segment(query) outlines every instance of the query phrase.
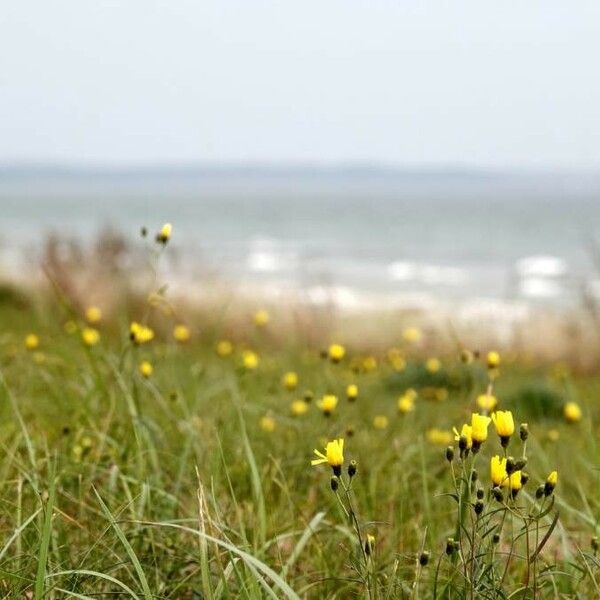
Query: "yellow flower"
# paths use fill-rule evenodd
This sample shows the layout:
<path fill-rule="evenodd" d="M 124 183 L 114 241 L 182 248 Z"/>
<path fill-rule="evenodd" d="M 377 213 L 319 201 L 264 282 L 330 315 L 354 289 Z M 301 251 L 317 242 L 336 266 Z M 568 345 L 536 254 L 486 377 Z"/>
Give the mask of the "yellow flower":
<path fill-rule="evenodd" d="M 130 326 L 130 337 L 132 341 L 136 344 L 143 344 L 149 342 L 154 338 L 154 334 L 153 330 L 149 327 L 140 324 L 134 321 Z"/>
<path fill-rule="evenodd" d="M 153 371 L 153 367 L 151 363 L 149 361 L 145 360 L 140 363 L 138 368 L 140 373 L 143 377 L 148 378 L 152 375 Z"/>
<path fill-rule="evenodd" d="M 344 447 L 344 442 L 343 438 L 339 438 L 327 443 L 325 449 L 325 454 L 315 449 L 314 454 L 318 457 L 310 462 L 312 466 L 314 466 L 326 463 L 332 467 L 335 475 L 340 476 L 341 474 L 341 467 L 344 461 L 343 449 Z"/>
<path fill-rule="evenodd" d="M 367 534 L 366 539 L 364 543 L 364 550 L 366 555 L 369 556 L 372 554 L 374 549 L 376 540 L 374 535 L 370 534 Z"/>
<path fill-rule="evenodd" d="M 217 343 L 216 348 L 216 353 L 222 358 L 230 356 L 233 352 L 233 346 L 231 342 L 227 340 L 222 340 Z"/>
<path fill-rule="evenodd" d="M 467 450 L 471 449 L 473 444 L 472 431 L 472 427 L 467 424 L 463 424 L 460 433 L 456 428 L 452 428 L 455 435 L 455 441 L 459 441 L 459 448 L 462 450 Z M 463 445 L 464 443 L 464 447 L 460 447 Z"/>
<path fill-rule="evenodd" d="M 269 313 L 266 310 L 262 309 L 256 312 L 253 317 L 255 325 L 259 327 L 263 327 L 267 325 L 270 319 Z"/>
<path fill-rule="evenodd" d="M 355 401 L 359 394 L 358 386 L 355 384 L 351 384 L 347 386 L 346 391 L 346 395 L 349 401 Z"/>
<path fill-rule="evenodd" d="M 486 441 L 488 433 L 488 426 L 491 421 L 490 417 L 484 416 L 477 413 L 472 413 L 471 428 L 472 426 L 472 436 L 473 442 L 477 445 L 479 445 L 485 441 Z"/>
<path fill-rule="evenodd" d="M 487 366 L 489 369 L 493 369 L 497 368 L 500 364 L 501 361 L 499 353 L 495 351 L 489 351 L 486 358 Z"/>
<path fill-rule="evenodd" d="M 425 364 L 426 369 L 429 373 L 434 374 L 438 372 L 441 368 L 441 361 L 438 359 L 433 357 L 428 359 Z"/>
<path fill-rule="evenodd" d="M 87 322 L 91 324 L 95 324 L 99 322 L 102 318 L 102 314 L 101 309 L 96 306 L 89 306 L 85 312 L 85 318 Z"/>
<path fill-rule="evenodd" d="M 418 395 L 417 391 L 413 388 L 409 388 L 405 390 L 404 395 L 405 395 L 411 398 L 413 401 L 417 399 Z"/>
<path fill-rule="evenodd" d="M 521 471 L 515 471 L 510 475 L 508 485 L 510 489 L 513 493 L 519 491 L 522 487 L 522 475 Z"/>
<path fill-rule="evenodd" d="M 546 482 L 552 486 L 556 486 L 558 480 L 558 476 L 557 471 L 552 471 L 548 476 Z"/>
<path fill-rule="evenodd" d="M 92 346 L 98 343 L 100 338 L 100 334 L 97 329 L 90 327 L 86 327 L 82 330 L 81 334 L 83 342 L 88 346 Z"/>
<path fill-rule="evenodd" d="M 564 406 L 564 416 L 565 420 L 569 423 L 575 423 L 580 421 L 582 417 L 582 412 L 580 406 L 575 402 L 567 402 Z"/>
<path fill-rule="evenodd" d="M 449 431 L 437 428 L 430 428 L 426 433 L 426 438 L 429 443 L 436 445 L 445 446 L 449 445 L 452 441 L 452 435 Z"/>
<path fill-rule="evenodd" d="M 172 227 L 171 223 L 165 223 L 160 230 L 156 237 L 157 242 L 165 244 L 170 240 L 172 233 Z"/>
<path fill-rule="evenodd" d="M 338 403 L 338 397 L 332 394 L 325 394 L 319 402 L 318 405 L 325 415 L 328 416 L 334 411 Z"/>
<path fill-rule="evenodd" d="M 403 414 L 406 414 L 414 410 L 415 397 L 407 391 L 402 395 L 398 399 L 398 411 Z"/>
<path fill-rule="evenodd" d="M 254 352 L 249 350 L 245 350 L 242 355 L 242 359 L 244 367 L 248 370 L 255 370 L 258 366 L 260 361 L 259 356 Z"/>
<path fill-rule="evenodd" d="M 497 404 L 497 399 L 494 395 L 488 394 L 482 394 L 477 397 L 476 403 L 479 409 L 488 413 L 492 411 L 496 408 Z"/>
<path fill-rule="evenodd" d="M 25 337 L 24 343 L 27 350 L 34 350 L 38 348 L 40 343 L 39 337 L 35 334 L 31 333 Z"/>
<path fill-rule="evenodd" d="M 403 330 L 402 335 L 404 340 L 409 343 L 416 343 L 420 341 L 422 337 L 421 330 L 416 327 L 408 327 Z"/>
<path fill-rule="evenodd" d="M 329 346 L 328 353 L 329 358 L 332 362 L 337 363 L 341 361 L 344 357 L 346 352 L 344 346 L 334 343 Z"/>
<path fill-rule="evenodd" d="M 291 371 L 287 372 L 283 375 L 282 382 L 283 386 L 288 390 L 295 390 L 298 385 L 298 377 L 297 373 Z"/>
<path fill-rule="evenodd" d="M 260 426 L 262 430 L 268 433 L 272 433 L 276 427 L 276 422 L 273 417 L 269 415 L 264 415 L 260 420 Z"/>
<path fill-rule="evenodd" d="M 501 458 L 497 455 L 492 457 L 490 462 L 491 480 L 495 486 L 504 486 L 508 484 L 508 477 L 506 469 L 506 465 L 507 461 L 506 458 Z"/>
<path fill-rule="evenodd" d="M 512 412 L 510 411 L 497 411 L 492 414 L 492 420 L 495 426 L 496 432 L 501 439 L 502 446 L 505 447 L 508 445 L 508 441 L 514 432 L 515 427 Z"/>
<path fill-rule="evenodd" d="M 375 429 L 383 430 L 387 428 L 389 424 L 389 420 L 387 416 L 383 415 L 376 415 L 373 421 L 373 425 Z"/>
<path fill-rule="evenodd" d="M 553 442 L 557 442 L 560 438 L 560 432 L 556 429 L 552 429 L 548 430 L 547 435 L 548 439 Z"/>
<path fill-rule="evenodd" d="M 304 414 L 308 411 L 309 405 L 303 400 L 296 400 L 291 403 L 290 408 L 291 411 L 294 416 L 300 416 Z"/>
<path fill-rule="evenodd" d="M 182 324 L 177 324 L 173 330 L 173 336 L 176 341 L 180 343 L 184 343 L 190 340 L 190 330 L 186 325 Z"/>

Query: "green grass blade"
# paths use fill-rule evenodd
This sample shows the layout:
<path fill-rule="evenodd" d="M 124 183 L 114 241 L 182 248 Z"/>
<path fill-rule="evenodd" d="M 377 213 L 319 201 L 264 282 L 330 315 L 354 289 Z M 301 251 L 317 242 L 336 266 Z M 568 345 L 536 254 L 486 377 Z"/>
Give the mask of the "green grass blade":
<path fill-rule="evenodd" d="M 35 600 L 39 600 L 43 597 L 49 547 L 52 530 L 52 519 L 54 507 L 56 490 L 55 473 L 55 466 L 52 462 L 50 469 L 49 479 L 50 483 L 48 500 L 45 507 L 45 512 L 38 558 L 38 564 L 34 588 L 34 594 Z"/>

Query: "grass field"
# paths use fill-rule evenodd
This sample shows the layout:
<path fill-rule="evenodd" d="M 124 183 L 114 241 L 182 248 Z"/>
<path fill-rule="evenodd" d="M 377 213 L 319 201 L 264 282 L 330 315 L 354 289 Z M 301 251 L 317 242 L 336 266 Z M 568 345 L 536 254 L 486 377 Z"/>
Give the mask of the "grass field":
<path fill-rule="evenodd" d="M 344 332 L 310 345 L 277 333 L 284 307 L 270 308 L 270 315 L 248 313 L 245 327 L 233 327 L 222 313 L 201 321 L 172 309 L 158 282 L 147 303 L 135 303 L 109 318 L 74 308 L 59 292 L 55 297 L 33 298 L 3 291 L 0 308 L 1 490 L 0 592 L 2 598 L 428 598 L 600 598 L 600 575 L 595 538 L 600 507 L 598 429 L 600 380 L 592 375 L 571 377 L 565 365 L 533 365 L 508 352 L 486 364 L 488 347 L 478 359 L 457 344 L 432 361 L 418 330 L 408 330 L 391 349 L 372 355 L 356 345 L 345 345 Z M 498 409 L 513 411 L 515 426 L 505 451 L 492 422 L 478 452 L 463 450 L 477 437 L 474 431 L 456 441 L 452 428 L 471 423 L 472 413 L 486 413 L 476 399 L 486 392 L 498 399 Z M 516 480 L 508 468 L 492 490 L 490 460 L 493 455 L 528 458 Z M 331 445 L 324 464 L 310 465 L 330 441 L 344 439 L 343 456 Z M 520 425 L 527 422 L 529 434 L 525 444 Z"/>

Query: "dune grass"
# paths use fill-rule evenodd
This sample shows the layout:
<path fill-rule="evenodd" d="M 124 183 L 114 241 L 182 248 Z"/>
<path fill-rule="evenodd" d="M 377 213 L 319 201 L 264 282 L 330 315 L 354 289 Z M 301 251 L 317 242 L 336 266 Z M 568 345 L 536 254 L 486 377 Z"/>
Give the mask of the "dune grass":
<path fill-rule="evenodd" d="M 214 349 L 224 336 L 221 315 L 212 322 L 187 322 L 191 339 L 179 342 L 172 337 L 173 316 L 150 308 L 143 314 L 122 314 L 115 322 L 94 324 L 101 338 L 89 346 L 82 337 L 85 319 L 62 301 L 52 300 L 32 305 L 5 303 L 0 308 L 1 505 L 0 590 L 3 598 L 319 598 L 495 598 L 598 597 L 600 580 L 595 544 L 599 507 L 597 402 L 600 383 L 596 377 L 570 378 L 563 368 L 523 366 L 518 359 L 503 362 L 493 384 L 500 408 L 512 410 L 518 425 L 507 452 L 521 457 L 518 423 L 529 422 L 527 451 L 529 481 L 513 501 L 505 489 L 501 503 L 490 494 L 489 458 L 503 452 L 492 425 L 479 453 L 462 459 L 451 429 L 470 421 L 477 395 L 484 393 L 491 379 L 481 359 L 465 365 L 458 349 L 441 357 L 441 368 L 427 368 L 417 344 L 399 340 L 396 353 L 368 357 L 352 346 L 337 365 L 320 354 L 330 339 L 312 347 L 296 342 L 274 344 L 269 333 L 278 327 L 276 311 L 267 324 L 253 325 L 238 335 L 231 355 L 220 357 Z M 332 484 L 329 465 L 311 466 L 314 450 L 337 438 L 344 438 L 343 474 Z M 129 335 L 130 319 L 149 324 L 157 333 L 148 343 L 134 344 Z M 536 500 L 536 489 L 554 469 L 560 476 L 552 497 Z M 563 418 L 564 404 L 570 401 L 582 406 L 582 419 L 569 425 Z M 416 389 L 413 411 L 398 412 L 398 397 Z M 339 402 L 327 417 L 318 406 L 323 394 L 335 394 Z M 298 385 L 290 391 L 281 382 L 285 371 L 297 372 Z M 257 368 L 244 367 L 244 351 L 251 349 L 259 356 Z M 475 493 L 479 485 L 484 509 L 481 519 L 474 516 Z M 346 399 L 346 387 L 353 383 L 360 389 L 356 401 Z M 290 405 L 297 399 L 306 404 L 306 413 L 294 415 Z M 145 377 L 138 370 L 142 359 L 153 365 L 152 375 Z M 22 342 L 30 332 L 40 339 L 28 349 Z M 358 473 L 350 478 L 346 468 L 355 459 Z M 455 449 L 451 464 L 444 456 L 449 445 Z"/>

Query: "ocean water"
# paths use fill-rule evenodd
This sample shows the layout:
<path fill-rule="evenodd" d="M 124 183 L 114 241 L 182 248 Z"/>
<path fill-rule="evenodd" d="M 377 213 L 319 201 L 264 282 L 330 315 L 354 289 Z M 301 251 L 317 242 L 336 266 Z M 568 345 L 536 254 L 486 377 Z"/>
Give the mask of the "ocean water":
<path fill-rule="evenodd" d="M 165 220 L 174 223 L 173 247 L 180 257 L 180 268 L 192 279 L 208 269 L 237 284 L 246 283 L 276 290 L 303 290 L 317 303 L 325 290 L 334 290 L 340 302 L 349 304 L 368 295 L 392 302 L 410 299 L 418 304 L 432 300 L 462 300 L 472 297 L 568 305 L 580 301 L 582 292 L 600 295 L 600 273 L 594 265 L 594 244 L 600 240 L 600 176 L 590 173 L 405 172 L 381 169 L 342 169 L 332 170 L 248 168 L 215 168 L 211 169 L 149 169 L 133 172 L 33 170 L 0 170 L 0 266 L 13 269 L 22 252 L 34 250 L 47 231 L 89 240 L 103 226 L 112 226 L 135 239 L 142 224 L 154 232 Z"/>

